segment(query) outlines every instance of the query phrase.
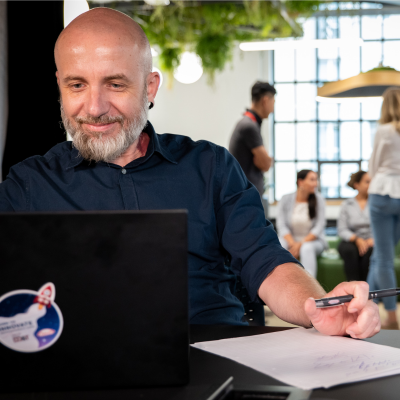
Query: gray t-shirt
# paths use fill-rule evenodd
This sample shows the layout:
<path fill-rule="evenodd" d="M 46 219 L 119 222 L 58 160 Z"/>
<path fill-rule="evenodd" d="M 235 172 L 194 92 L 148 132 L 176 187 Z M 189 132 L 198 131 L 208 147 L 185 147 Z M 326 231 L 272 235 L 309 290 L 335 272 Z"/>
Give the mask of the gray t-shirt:
<path fill-rule="evenodd" d="M 229 148 L 230 153 L 235 157 L 241 166 L 246 176 L 251 183 L 253 183 L 261 195 L 264 193 L 264 186 L 263 173 L 254 165 L 252 149 L 263 145 L 263 140 L 261 134 L 261 118 L 255 113 L 251 111 L 257 121 L 253 121 L 249 116 L 244 116 L 237 124 L 231 137 Z"/>

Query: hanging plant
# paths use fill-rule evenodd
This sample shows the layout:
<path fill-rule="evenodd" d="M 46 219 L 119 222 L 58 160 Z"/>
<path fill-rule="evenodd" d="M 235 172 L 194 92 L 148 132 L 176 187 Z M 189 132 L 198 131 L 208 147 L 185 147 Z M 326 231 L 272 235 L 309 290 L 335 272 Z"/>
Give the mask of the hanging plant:
<path fill-rule="evenodd" d="M 216 71 L 223 71 L 224 68 L 227 61 L 231 60 L 232 54 L 232 40 L 227 35 L 215 34 L 206 34 L 201 35 L 196 44 L 195 51 L 197 55 L 201 58 L 204 72 L 209 75 L 209 81 L 212 83 L 214 79 L 214 75 Z"/>
<path fill-rule="evenodd" d="M 226 65 L 232 58 L 233 49 L 236 42 L 241 41 L 262 40 L 283 37 L 297 37 L 302 35 L 301 25 L 296 21 L 300 17 L 309 17 L 318 7 L 321 1 L 307 0 L 305 1 L 244 1 L 240 3 L 223 2 L 213 3 L 190 1 L 173 1 L 169 6 L 151 6 L 143 2 L 132 2 L 128 8 L 126 2 L 114 2 L 111 7 L 129 15 L 142 26 L 151 44 L 160 50 L 159 59 L 159 66 L 169 77 L 172 83 L 173 74 L 179 64 L 180 55 L 185 51 L 195 52 L 201 59 L 204 72 L 208 75 L 211 84 L 216 72 L 223 71 Z"/>

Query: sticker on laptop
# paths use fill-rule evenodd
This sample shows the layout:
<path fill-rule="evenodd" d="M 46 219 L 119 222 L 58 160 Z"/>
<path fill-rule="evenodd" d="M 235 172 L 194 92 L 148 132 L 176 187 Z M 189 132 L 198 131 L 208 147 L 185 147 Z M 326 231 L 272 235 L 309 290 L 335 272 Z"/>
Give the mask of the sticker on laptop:
<path fill-rule="evenodd" d="M 45 349 L 51 346 L 57 341 L 61 334 L 63 327 L 63 319 L 61 311 L 54 301 L 55 297 L 55 288 L 54 284 L 49 282 L 44 285 L 36 292 L 32 290 L 18 290 L 7 293 L 0 297 L 0 343 L 13 350 L 21 352 L 37 352 Z"/>

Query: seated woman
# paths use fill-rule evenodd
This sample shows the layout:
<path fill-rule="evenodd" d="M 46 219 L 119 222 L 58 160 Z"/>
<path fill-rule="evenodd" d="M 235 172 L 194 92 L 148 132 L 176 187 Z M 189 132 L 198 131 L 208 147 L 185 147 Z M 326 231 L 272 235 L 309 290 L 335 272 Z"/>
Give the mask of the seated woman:
<path fill-rule="evenodd" d="M 374 243 L 372 235 L 368 205 L 368 190 L 371 179 L 368 173 L 364 171 L 359 171 L 351 175 L 348 185 L 359 193 L 354 197 L 343 202 L 338 221 L 337 227 L 339 236 L 342 240 L 338 247 L 339 253 L 344 260 L 345 272 L 348 281 L 357 280 L 365 281 L 367 278 L 370 259 Z"/>
<path fill-rule="evenodd" d="M 317 174 L 311 170 L 301 170 L 297 175 L 297 192 L 283 196 L 278 205 L 277 224 L 277 228 L 280 242 L 283 247 L 289 250 L 294 257 L 299 258 L 305 269 L 314 277 L 316 277 L 317 271 L 317 258 L 327 246 L 324 236 L 325 220 L 325 200 L 316 190 L 318 183 Z"/>

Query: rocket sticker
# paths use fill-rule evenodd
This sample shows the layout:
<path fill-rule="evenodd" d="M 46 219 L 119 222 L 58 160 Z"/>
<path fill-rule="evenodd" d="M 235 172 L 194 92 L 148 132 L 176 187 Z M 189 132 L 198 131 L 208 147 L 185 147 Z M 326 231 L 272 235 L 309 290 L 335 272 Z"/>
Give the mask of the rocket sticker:
<path fill-rule="evenodd" d="M 55 298 L 55 289 L 54 284 L 50 283 L 47 283 L 39 289 L 39 295 L 35 297 L 34 302 L 35 303 L 39 303 L 39 309 L 43 308 L 43 306 L 47 306 L 49 309 L 51 306 L 51 302 L 53 302 Z"/>
<path fill-rule="evenodd" d="M 61 335 L 63 327 L 63 319 L 61 311 L 55 302 L 55 288 L 54 284 L 49 282 L 42 286 L 37 292 L 30 290 L 18 290 L 7 293 L 0 297 L 0 343 L 9 348 L 16 351 L 29 353 L 41 351 L 53 345 Z"/>

